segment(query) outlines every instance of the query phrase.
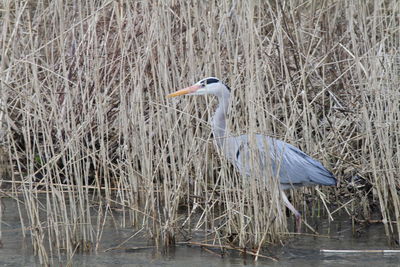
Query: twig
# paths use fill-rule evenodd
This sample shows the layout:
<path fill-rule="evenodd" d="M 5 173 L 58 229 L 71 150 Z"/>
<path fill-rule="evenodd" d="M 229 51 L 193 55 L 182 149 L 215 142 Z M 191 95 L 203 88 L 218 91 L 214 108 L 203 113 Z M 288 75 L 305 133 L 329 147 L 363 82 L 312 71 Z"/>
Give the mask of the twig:
<path fill-rule="evenodd" d="M 223 256 L 223 254 L 219 254 L 211 250 L 206 247 L 202 246 L 201 248 L 207 252 L 211 254 L 215 255 L 222 258 Z"/>
<path fill-rule="evenodd" d="M 182 242 L 177 244 L 184 244 L 198 246 L 202 247 L 221 248 L 232 250 L 234 250 L 247 254 L 254 256 L 265 258 L 272 260 L 276 262 L 278 261 L 278 259 L 274 257 L 264 255 L 257 253 L 244 249 L 235 247 L 231 245 L 230 246 L 220 245 L 210 244 L 199 242 L 191 241 L 187 241 L 189 242 Z"/>
<path fill-rule="evenodd" d="M 314 234 L 319 235 L 319 233 L 311 226 L 304 220 L 303 221 L 303 222 L 307 228 L 313 232 Z"/>
<path fill-rule="evenodd" d="M 320 252 L 323 253 L 400 253 L 400 250 L 380 250 L 382 249 L 374 250 L 333 250 L 321 249 Z"/>

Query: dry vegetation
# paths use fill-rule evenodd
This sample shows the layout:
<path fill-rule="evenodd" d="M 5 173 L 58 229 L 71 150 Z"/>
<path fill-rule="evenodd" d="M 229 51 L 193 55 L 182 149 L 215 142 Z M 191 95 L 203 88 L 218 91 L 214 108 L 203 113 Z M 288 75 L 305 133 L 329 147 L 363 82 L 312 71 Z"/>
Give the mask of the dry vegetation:
<path fill-rule="evenodd" d="M 24 231 L 30 234 L 36 252 L 43 263 L 48 263 L 51 253 L 72 255 L 78 250 L 96 249 L 100 244 L 104 223 L 117 207 L 122 212 L 120 226 L 140 229 L 158 244 L 168 244 L 187 238 L 194 232 L 203 232 L 205 239 L 220 245 L 229 242 L 238 246 L 257 249 L 282 239 L 287 231 L 286 217 L 275 184 L 254 178 L 245 182 L 213 147 L 208 121 L 215 107 L 215 98 L 189 97 L 167 100 L 164 95 L 207 76 L 219 76 L 234 89 L 230 126 L 234 134 L 261 133 L 277 137 L 297 146 L 324 163 L 341 181 L 341 188 L 306 189 L 291 193 L 294 203 L 305 215 L 311 204 L 305 201 L 312 194 L 334 204 L 354 218 L 368 221 L 377 211 L 389 237 L 399 238 L 400 216 L 399 180 L 400 150 L 400 75 L 399 6 L 397 1 L 370 0 L 366 1 L 192 1 L 14 1 L 4 0 L 1 9 L 0 117 L 3 121 L 2 138 L 13 169 L 9 180 L 2 180 L 2 194 L 18 199 Z"/>

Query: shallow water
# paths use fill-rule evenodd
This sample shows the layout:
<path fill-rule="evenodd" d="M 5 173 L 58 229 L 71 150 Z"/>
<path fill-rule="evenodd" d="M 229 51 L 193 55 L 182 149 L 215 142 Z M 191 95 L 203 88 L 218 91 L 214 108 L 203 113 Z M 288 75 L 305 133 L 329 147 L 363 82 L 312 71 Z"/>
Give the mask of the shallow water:
<path fill-rule="evenodd" d="M 243 256 L 236 252 L 229 251 L 221 258 L 218 254 L 218 250 L 213 250 L 215 254 L 196 246 L 192 247 L 185 245 L 177 246 L 166 251 L 161 251 L 150 248 L 128 250 L 124 249 L 105 252 L 106 249 L 117 246 L 132 235 L 132 230 L 117 230 L 110 225 L 104 232 L 99 252 L 88 254 L 76 254 L 71 262 L 73 266 L 200 266 L 337 266 L 364 266 L 368 265 L 395 266 L 400 266 L 400 254 L 385 254 L 381 253 L 369 254 L 354 253 L 350 254 L 328 254 L 320 253 L 320 249 L 393 249 L 388 244 L 382 225 L 378 224 L 365 227 L 359 226 L 358 237 L 353 237 L 351 223 L 347 216 L 335 217 L 335 221 L 329 224 L 326 219 L 307 220 L 314 227 L 318 227 L 318 231 L 322 235 L 329 233 L 330 237 L 316 237 L 304 234 L 290 238 L 283 247 L 273 248 L 263 252 L 263 254 L 276 256 L 280 261 L 276 262 L 260 258 L 256 263 L 251 256 Z M 3 207 L 2 224 L 2 242 L 3 246 L 0 250 L 0 266 L 40 266 L 38 259 L 32 254 L 33 250 L 29 238 L 23 239 L 21 231 L 21 226 L 16 208 L 15 201 L 3 198 L 2 203 Z M 147 240 L 132 240 L 123 247 L 148 247 Z M 59 264 L 57 257 L 53 263 Z M 67 262 L 66 257 L 63 266 Z"/>

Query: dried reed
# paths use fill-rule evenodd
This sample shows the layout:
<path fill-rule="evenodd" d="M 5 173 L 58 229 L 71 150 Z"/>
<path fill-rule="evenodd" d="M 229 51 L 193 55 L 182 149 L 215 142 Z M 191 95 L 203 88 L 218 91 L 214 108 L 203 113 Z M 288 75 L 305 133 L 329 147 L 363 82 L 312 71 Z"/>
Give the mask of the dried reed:
<path fill-rule="evenodd" d="M 2 190 L 20 196 L 19 211 L 22 224 L 28 226 L 34 248 L 43 264 L 49 264 L 50 255 L 66 253 L 71 257 L 74 253 L 98 248 L 106 221 L 113 216 L 114 208 L 122 209 L 120 227 L 140 227 L 159 244 L 171 244 L 184 233 L 201 230 L 215 245 L 232 242 L 241 247 L 255 248 L 258 253 L 265 244 L 281 240 L 288 227 L 275 181 L 256 179 L 243 180 L 213 148 L 208 122 L 216 102 L 211 98 L 189 98 L 167 101 L 164 95 L 211 74 L 224 79 L 234 90 L 230 126 L 232 134 L 259 133 L 275 136 L 299 147 L 321 161 L 341 179 L 342 187 L 335 191 L 321 188 L 319 194 L 354 215 L 369 219 L 374 207 L 378 207 L 388 236 L 393 237 L 400 233 L 399 165 L 400 161 L 399 78 L 399 5 L 394 1 L 181 1 L 5 1 L 1 8 L 1 103 L 0 116 L 4 125 L 2 132 L 12 167 L 11 187 L 2 182 Z M 306 189 L 291 193 L 296 206 L 307 216 L 308 204 L 304 201 L 314 190 Z"/>

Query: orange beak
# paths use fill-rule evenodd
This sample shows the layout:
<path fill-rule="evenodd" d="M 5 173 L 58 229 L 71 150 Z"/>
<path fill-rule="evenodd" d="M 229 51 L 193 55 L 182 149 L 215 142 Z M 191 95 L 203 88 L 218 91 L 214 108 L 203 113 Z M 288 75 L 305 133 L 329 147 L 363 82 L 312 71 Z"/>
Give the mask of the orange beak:
<path fill-rule="evenodd" d="M 194 85 L 189 87 L 188 87 L 177 91 L 173 93 L 167 95 L 168 98 L 173 97 L 179 96 L 187 94 L 193 93 L 202 87 L 199 85 Z"/>

